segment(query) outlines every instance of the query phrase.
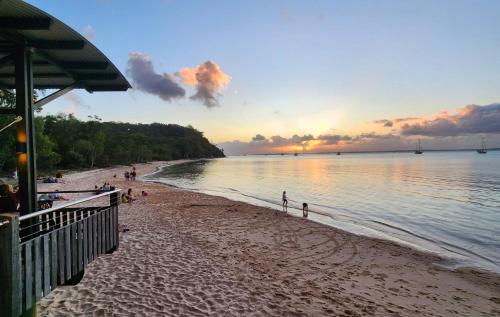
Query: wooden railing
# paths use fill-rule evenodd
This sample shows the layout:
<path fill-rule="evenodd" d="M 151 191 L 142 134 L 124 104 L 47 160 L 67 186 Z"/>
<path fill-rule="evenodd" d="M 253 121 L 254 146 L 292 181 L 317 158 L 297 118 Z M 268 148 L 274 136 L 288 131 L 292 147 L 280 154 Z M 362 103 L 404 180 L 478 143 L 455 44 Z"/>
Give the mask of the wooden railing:
<path fill-rule="evenodd" d="M 0 294 L 0 316 L 19 316 L 34 308 L 37 301 L 46 296 L 57 287 L 63 285 L 74 285 L 80 281 L 88 264 L 103 254 L 110 253 L 117 249 L 119 244 L 118 229 L 118 214 L 119 190 L 112 190 L 44 210 L 29 214 L 20 217 L 15 213 L 0 214 L 0 283 L 2 290 Z M 109 202 L 104 206 L 85 206 L 98 201 L 101 203 L 109 196 Z"/>

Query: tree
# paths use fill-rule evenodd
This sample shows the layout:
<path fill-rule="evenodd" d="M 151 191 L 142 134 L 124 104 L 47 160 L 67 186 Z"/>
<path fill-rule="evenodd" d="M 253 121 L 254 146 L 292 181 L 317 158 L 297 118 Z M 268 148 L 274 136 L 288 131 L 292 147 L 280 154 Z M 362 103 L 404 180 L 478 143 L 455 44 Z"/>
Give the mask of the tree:
<path fill-rule="evenodd" d="M 54 151 L 56 146 L 55 142 L 51 140 L 49 136 L 44 133 L 45 120 L 41 117 L 35 117 L 35 133 L 36 155 L 36 159 L 38 168 L 45 169 L 52 169 L 61 159 L 61 155 Z"/>

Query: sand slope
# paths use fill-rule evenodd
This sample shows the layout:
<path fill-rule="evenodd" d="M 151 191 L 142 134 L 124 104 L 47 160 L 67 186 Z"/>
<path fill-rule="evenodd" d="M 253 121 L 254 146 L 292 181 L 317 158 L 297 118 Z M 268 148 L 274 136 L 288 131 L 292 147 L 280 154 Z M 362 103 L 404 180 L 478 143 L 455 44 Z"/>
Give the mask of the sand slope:
<path fill-rule="evenodd" d="M 453 272 L 441 269 L 432 264 L 439 258 L 387 242 L 358 236 L 268 209 L 226 199 L 177 189 L 150 183 L 123 181 L 124 167 L 68 175 L 66 184 L 43 184 L 41 188 L 92 188 L 107 181 L 124 189 L 131 187 L 137 195 L 142 189 L 151 194 L 130 205 L 120 205 L 120 222 L 127 225 L 132 231 L 121 234 L 119 251 L 103 256 L 90 265 L 82 282 L 76 286 L 59 288 L 40 302 L 40 316 L 500 316 L 500 278 L 496 275 L 471 271 Z M 140 174 L 149 172 L 165 163 L 158 162 L 153 164 L 136 165 Z"/>

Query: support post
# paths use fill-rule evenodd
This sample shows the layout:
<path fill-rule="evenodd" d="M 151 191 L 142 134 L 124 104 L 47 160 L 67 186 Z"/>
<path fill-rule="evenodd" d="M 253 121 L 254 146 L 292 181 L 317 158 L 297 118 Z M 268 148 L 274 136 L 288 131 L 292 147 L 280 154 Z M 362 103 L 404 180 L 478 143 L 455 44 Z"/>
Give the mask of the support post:
<path fill-rule="evenodd" d="M 0 283 L 2 290 L 0 293 L 0 316 L 11 317 L 18 317 L 21 313 L 21 288 L 20 255 L 19 228 L 19 216 L 15 213 L 5 213 L 0 215 Z"/>
<path fill-rule="evenodd" d="M 114 221 L 113 222 L 115 227 L 113 228 L 116 239 L 116 245 L 113 247 L 111 251 L 113 252 L 118 249 L 119 245 L 119 233 L 120 235 L 118 228 L 118 213 L 120 200 L 121 196 L 121 192 L 117 192 L 110 195 L 110 209 L 115 211 L 111 213 L 112 218 L 113 217 L 114 217 Z"/>
<path fill-rule="evenodd" d="M 19 187 L 20 211 L 22 215 L 37 211 L 36 165 L 35 138 L 35 126 L 33 110 L 33 85 L 32 62 L 32 52 L 27 48 L 23 46 L 17 46 L 14 53 L 15 75 L 16 99 L 16 114 L 24 119 L 17 124 L 17 163 Z"/>

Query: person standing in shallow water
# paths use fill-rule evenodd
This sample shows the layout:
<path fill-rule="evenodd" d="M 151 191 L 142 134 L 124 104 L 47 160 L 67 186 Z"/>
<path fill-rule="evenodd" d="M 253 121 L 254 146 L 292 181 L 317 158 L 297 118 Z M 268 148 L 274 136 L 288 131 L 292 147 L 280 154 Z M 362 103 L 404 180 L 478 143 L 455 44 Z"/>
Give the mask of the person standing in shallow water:
<path fill-rule="evenodd" d="M 283 211 L 287 212 L 287 206 L 288 202 L 286 192 L 287 191 L 283 191 L 282 197 Z"/>

